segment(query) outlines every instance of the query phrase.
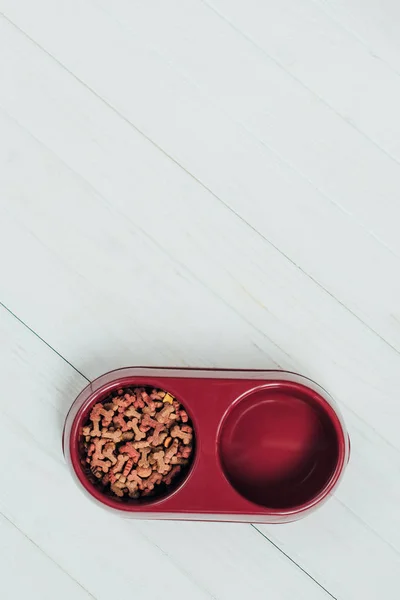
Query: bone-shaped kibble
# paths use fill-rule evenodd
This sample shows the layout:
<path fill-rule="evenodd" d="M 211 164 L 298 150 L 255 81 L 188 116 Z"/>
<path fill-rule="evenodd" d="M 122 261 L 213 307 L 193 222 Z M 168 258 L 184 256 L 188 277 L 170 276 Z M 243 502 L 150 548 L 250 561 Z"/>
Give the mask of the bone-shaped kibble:
<path fill-rule="evenodd" d="M 108 427 L 110 424 L 115 413 L 111 410 L 107 411 L 102 404 L 98 403 L 92 409 L 90 417 L 95 427 L 96 422 L 98 426 L 98 424 L 102 415 L 103 419 L 102 423 L 104 427 Z"/>
<path fill-rule="evenodd" d="M 169 464 L 170 463 L 173 456 L 177 454 L 179 443 L 177 439 L 174 439 L 171 445 L 165 452 L 164 458 L 165 462 L 165 463 Z"/>
<path fill-rule="evenodd" d="M 152 491 L 154 488 L 156 484 L 160 484 L 163 478 L 162 474 L 161 474 L 156 471 L 155 471 L 146 479 L 144 483 L 147 490 Z"/>
<path fill-rule="evenodd" d="M 91 463 L 91 467 L 94 468 L 98 467 L 99 468 L 106 474 L 109 470 L 111 466 L 111 462 L 107 460 L 106 461 L 98 458 L 93 457 Z M 96 477 L 98 476 L 96 473 Z"/>
<path fill-rule="evenodd" d="M 141 395 L 142 399 L 145 403 L 149 409 L 150 413 L 154 413 L 155 411 L 155 404 L 153 399 L 148 395 L 146 391 L 142 391 Z"/>
<path fill-rule="evenodd" d="M 164 478 L 164 482 L 166 485 L 170 485 L 171 484 L 174 477 L 180 472 L 181 468 L 179 465 L 175 465 L 171 470 Z"/>
<path fill-rule="evenodd" d="M 156 420 L 160 423 L 166 424 L 165 423 L 169 420 L 170 420 L 171 416 L 175 409 L 172 405 L 169 404 L 163 408 L 156 416 Z"/>
<path fill-rule="evenodd" d="M 94 449 L 93 458 L 97 458 L 102 459 L 104 458 L 103 452 L 103 448 L 107 442 L 106 440 L 98 438 L 95 438 L 93 441 Z"/>
<path fill-rule="evenodd" d="M 136 398 L 136 396 L 126 393 L 124 396 L 117 399 L 116 403 L 118 407 L 118 412 L 121 413 L 125 412 L 125 411 L 128 407 L 132 405 Z"/>
<path fill-rule="evenodd" d="M 149 477 L 152 473 L 152 468 L 150 467 L 138 467 L 137 469 L 137 473 L 141 478 L 145 478 Z"/>
<path fill-rule="evenodd" d="M 94 423 L 100 421 L 101 417 L 102 414 L 105 409 L 101 403 L 97 403 L 99 404 L 94 405 L 91 411 L 89 419 Z"/>
<path fill-rule="evenodd" d="M 140 425 L 139 427 L 140 431 L 145 432 L 143 433 L 147 433 L 151 428 L 150 426 L 146 426 Z"/>
<path fill-rule="evenodd" d="M 127 481 L 125 486 L 127 489 L 130 497 L 133 498 L 137 497 L 139 494 L 138 490 L 140 490 L 136 481 Z"/>
<path fill-rule="evenodd" d="M 186 445 L 190 444 L 190 443 L 192 439 L 192 433 L 187 432 L 180 428 L 176 424 L 171 430 L 171 436 L 175 438 L 179 438 L 182 439 L 183 443 Z"/>
<path fill-rule="evenodd" d="M 103 416 L 102 423 L 103 427 L 108 427 L 111 423 L 114 415 L 114 411 L 112 410 L 106 411 L 108 410 L 103 410 Z"/>
<path fill-rule="evenodd" d="M 120 486 L 118 486 L 118 482 L 114 482 L 116 483 L 111 484 L 110 489 L 119 497 L 123 497 L 124 495 L 124 493 Z"/>
<path fill-rule="evenodd" d="M 187 412 L 184 410 L 180 410 L 179 413 L 178 412 L 180 418 L 183 423 L 187 423 L 189 419 L 188 416 Z"/>
<path fill-rule="evenodd" d="M 111 440 L 115 443 L 116 443 L 120 442 L 122 438 L 122 434 L 121 430 L 117 430 L 113 432 L 110 431 L 104 428 L 103 429 L 101 433 L 102 438 L 110 439 Z"/>
<path fill-rule="evenodd" d="M 109 442 L 105 444 L 103 452 L 104 457 L 108 459 L 114 465 L 116 464 L 117 460 L 114 454 L 114 452 L 116 447 L 114 443 L 113 442 Z"/>
<path fill-rule="evenodd" d="M 135 482 L 139 488 L 139 489 L 143 489 L 143 482 L 141 478 L 138 474 L 136 470 L 132 470 L 127 479 L 128 479 L 129 482 Z"/>
<path fill-rule="evenodd" d="M 128 457 L 132 459 L 134 463 L 137 463 L 140 457 L 140 453 L 138 451 L 134 446 L 135 445 L 129 442 L 119 448 L 120 453 L 128 455 Z"/>
<path fill-rule="evenodd" d="M 93 427 L 90 431 L 90 436 L 93 437 L 97 437 L 101 436 L 101 433 L 99 425 L 100 425 L 100 416 L 99 419 L 91 422 L 93 422 Z"/>
<path fill-rule="evenodd" d="M 152 418 L 151 417 L 149 414 L 145 414 L 142 420 L 141 425 L 145 427 L 155 428 L 158 424 L 158 422 Z"/>
<path fill-rule="evenodd" d="M 154 447 L 161 445 L 163 440 L 167 436 L 162 437 L 162 432 L 164 431 L 165 427 L 163 423 L 157 423 L 157 425 L 154 430 L 153 435 L 148 438 L 149 443 Z"/>
<path fill-rule="evenodd" d="M 136 410 L 134 406 L 130 406 L 125 412 L 124 415 L 126 418 L 130 418 L 135 417 L 133 418 L 139 419 L 141 418 L 141 414 Z"/>
<path fill-rule="evenodd" d="M 133 404 L 133 405 L 135 408 L 136 409 L 143 409 L 145 406 L 145 404 L 140 395 L 139 397 L 137 397 Z"/>
<path fill-rule="evenodd" d="M 146 433 L 145 433 L 141 431 L 140 430 L 138 426 L 138 420 L 136 417 L 127 423 L 127 426 L 134 431 L 135 439 L 137 441 L 144 440 L 142 439 L 146 438 Z"/>
<path fill-rule="evenodd" d="M 122 432 L 124 432 L 128 431 L 129 428 L 124 418 L 123 414 L 119 414 L 113 417 L 113 424 L 120 428 Z"/>
<path fill-rule="evenodd" d="M 131 458 L 127 461 L 122 473 L 125 478 L 128 476 L 133 466 L 134 462 L 132 458 Z"/>
<path fill-rule="evenodd" d="M 88 450 L 87 454 L 90 458 L 93 454 L 95 450 L 95 444 L 93 442 L 89 445 Z"/>
<path fill-rule="evenodd" d="M 138 388 L 135 392 L 136 395 L 136 399 L 134 403 L 135 408 L 143 408 L 145 405 L 144 401 L 142 397 L 142 388 Z"/>
<path fill-rule="evenodd" d="M 170 466 L 166 464 L 164 460 L 165 452 L 161 450 L 162 451 L 156 452 L 152 455 L 157 462 L 157 471 L 162 474 L 166 473 L 170 470 Z"/>
<path fill-rule="evenodd" d="M 180 455 L 183 458 L 188 459 L 190 456 L 192 452 L 192 448 L 193 449 L 191 445 L 186 446 L 182 446 L 182 444 L 179 449 Z"/>
<path fill-rule="evenodd" d="M 133 444 L 134 448 L 139 449 L 141 449 L 150 446 L 150 441 L 148 440 L 144 440 L 146 441 L 133 442 Z"/>
<path fill-rule="evenodd" d="M 141 457 L 139 461 L 138 462 L 138 466 L 148 468 L 149 466 L 148 458 L 148 454 L 151 452 L 151 448 L 149 447 L 145 448 L 144 447 L 141 451 Z"/>
<path fill-rule="evenodd" d="M 184 465 L 188 464 L 188 460 L 181 457 L 174 456 L 171 460 L 171 464 L 178 465 Z"/>
<path fill-rule="evenodd" d="M 168 434 L 166 431 L 161 431 L 158 437 L 158 446 L 162 446 L 163 445 L 166 438 L 167 438 Z"/>
<path fill-rule="evenodd" d="M 122 471 L 125 464 L 129 459 L 129 456 L 126 454 L 119 454 L 117 457 L 117 462 L 113 468 L 112 467 L 112 471 L 115 475 L 116 474 Z"/>

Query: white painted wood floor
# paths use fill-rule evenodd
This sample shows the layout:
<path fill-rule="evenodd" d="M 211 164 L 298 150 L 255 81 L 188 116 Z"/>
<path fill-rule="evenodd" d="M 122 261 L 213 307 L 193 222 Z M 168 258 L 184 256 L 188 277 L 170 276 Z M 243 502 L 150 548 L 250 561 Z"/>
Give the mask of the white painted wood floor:
<path fill-rule="evenodd" d="M 400 591 L 400 3 L 389 0 L 0 0 L 0 372 L 1 378 L 0 595 L 3 600 L 172 599 L 258 600 L 399 599 Z M 90 504 L 72 482 L 63 461 L 60 438 L 64 415 L 85 382 L 112 368 L 136 364 L 291 369 L 315 378 L 337 398 L 351 433 L 353 455 L 345 478 L 335 497 L 313 516 L 292 525 L 278 526 L 123 521 Z"/>

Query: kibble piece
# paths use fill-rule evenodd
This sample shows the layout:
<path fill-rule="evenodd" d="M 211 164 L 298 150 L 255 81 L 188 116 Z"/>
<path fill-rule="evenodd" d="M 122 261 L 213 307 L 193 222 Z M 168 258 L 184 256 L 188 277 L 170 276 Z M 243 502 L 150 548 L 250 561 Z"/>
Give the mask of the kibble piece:
<path fill-rule="evenodd" d="M 172 405 L 167 405 L 156 415 L 156 419 L 159 423 L 163 423 L 164 424 L 169 420 L 171 419 L 171 416 L 175 409 Z"/>
<path fill-rule="evenodd" d="M 171 436 L 175 438 L 179 438 L 182 439 L 183 443 L 186 445 L 190 444 L 190 443 L 192 439 L 192 433 L 190 432 L 185 431 L 177 425 L 171 429 Z"/>
<path fill-rule="evenodd" d="M 112 431 L 109 429 L 103 428 L 101 433 L 101 437 L 103 438 L 110 439 L 115 443 L 121 442 L 122 438 L 122 434 L 121 430 L 118 430 Z"/>
<path fill-rule="evenodd" d="M 146 478 L 150 476 L 152 472 L 152 471 L 151 467 L 138 467 L 137 470 L 137 474 L 142 478 Z"/>
<path fill-rule="evenodd" d="M 171 484 L 174 477 L 180 472 L 181 468 L 179 465 L 175 465 L 177 466 L 174 466 L 164 479 L 164 482 L 167 484 L 165 485 L 169 485 Z"/>
<path fill-rule="evenodd" d="M 114 474 L 120 473 L 123 469 L 125 464 L 129 459 L 129 455 L 119 454 L 117 457 L 117 462 L 115 466 L 114 466 L 112 470 Z"/>
<path fill-rule="evenodd" d="M 167 465 L 170 461 L 171 462 L 172 457 L 176 455 L 178 451 L 178 449 L 179 443 L 177 439 L 174 439 L 171 446 L 165 452 L 164 458 Z"/>
<path fill-rule="evenodd" d="M 114 453 L 116 448 L 116 447 L 115 443 L 111 442 L 109 442 L 105 444 L 103 452 L 104 457 L 108 459 L 114 465 L 116 464 L 117 460 Z"/>
<path fill-rule="evenodd" d="M 174 400 L 174 398 L 171 394 L 167 393 L 166 393 L 163 398 L 163 402 L 166 403 L 172 404 Z"/>

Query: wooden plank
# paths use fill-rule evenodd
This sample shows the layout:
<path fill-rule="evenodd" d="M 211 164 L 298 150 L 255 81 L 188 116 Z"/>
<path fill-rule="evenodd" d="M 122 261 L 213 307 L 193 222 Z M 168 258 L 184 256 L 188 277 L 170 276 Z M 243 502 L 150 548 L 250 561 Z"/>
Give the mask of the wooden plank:
<path fill-rule="evenodd" d="M 354 0 L 347 2 L 340 0 L 316 0 L 317 4 L 333 19 L 366 46 L 371 54 L 387 63 L 398 73 L 400 72 L 400 50 L 398 30 L 398 25 L 400 17 L 400 8 L 398 2 L 391 0 L 368 0 L 364 1 Z"/>
<path fill-rule="evenodd" d="M 36 10 L 29 21 L 30 9 L 23 15 L 33 30 L 33 34 L 100 94 L 162 146 L 217 195 L 229 209 L 247 221 L 288 259 L 398 350 L 400 346 L 400 331 L 398 309 L 400 302 L 400 283 L 393 275 L 399 268 L 399 259 L 363 229 L 354 226 L 354 222 L 284 163 L 200 96 L 198 90 L 180 75 L 166 68 L 159 58 L 138 45 L 104 14 L 90 5 L 79 18 L 81 28 L 95 21 L 97 34 L 91 39 L 90 49 L 83 50 L 83 37 L 78 44 L 79 31 L 75 31 L 76 43 L 72 46 L 66 33 L 76 20 L 72 1 L 65 10 L 54 15 L 52 40 L 48 40 L 48 28 L 39 22 Z M 106 176 L 111 166 L 107 157 L 107 170 L 92 158 L 102 147 L 94 149 L 90 142 L 90 153 L 77 152 L 76 130 L 72 130 L 69 144 L 65 142 L 67 133 L 59 125 L 59 112 L 55 124 L 49 124 L 63 96 L 46 111 L 38 99 L 30 103 L 24 102 L 25 93 L 10 94 L 10 88 L 7 84 L 3 90 L 2 104 L 18 120 L 28 127 L 75 169 L 92 181 L 93 171 L 103 179 L 100 190 L 104 194 L 107 189 L 125 205 L 128 201 L 127 177 L 113 181 L 110 191 L 110 178 Z M 18 47 L 25 48 L 24 59 L 32 55 L 45 73 L 60 74 L 60 90 L 72 89 L 81 99 L 86 92 L 91 105 L 100 106 L 95 98 L 79 87 L 73 88 L 67 75 L 31 45 L 18 40 Z M 14 88 L 24 88 L 28 72 L 19 80 L 14 76 L 13 56 L 7 56 L 8 44 L 4 52 L 3 72 Z M 129 168 L 130 176 L 137 182 L 138 173 L 132 170 L 129 153 L 122 157 L 114 155 L 113 167 L 119 171 Z M 110 113 L 107 121 L 125 132 L 123 137 L 132 139 L 123 119 L 119 120 Z M 3 23 L 3 42 L 15 34 L 15 29 Z M 89 127 L 92 120 L 96 121 L 95 132 L 99 130 L 96 115 L 104 112 L 99 106 L 85 125 Z M 112 142 L 119 144 L 114 135 L 107 134 L 107 153 Z M 33 94 L 40 90 L 36 80 L 28 91 Z M 63 102 L 64 109 L 73 113 L 72 104 Z M 120 76 L 121 71 L 131 73 L 130 77 Z M 147 183 L 140 194 L 148 193 Z M 31 114 L 22 116 L 26 109 Z"/>
<path fill-rule="evenodd" d="M 400 98 L 400 75 L 383 62 L 377 59 L 362 42 L 329 17 L 314 0 L 304 0 L 300 3 L 293 0 L 284 0 L 278 3 L 263 3 L 259 0 L 252 0 L 248 3 L 224 0 L 206 0 L 207 4 L 212 7 L 272 58 L 284 69 L 310 90 L 323 102 L 398 162 L 400 158 L 400 122 L 397 115 Z"/>
<path fill-rule="evenodd" d="M 122 29 L 129 32 L 140 45 L 154 51 L 199 88 L 206 98 L 221 109 L 320 191 L 328 200 L 335 204 L 399 255 L 400 247 L 397 225 L 399 205 L 400 166 L 353 128 L 351 123 L 339 116 L 302 84 L 291 77 L 274 61 L 238 32 L 206 4 L 195 0 L 172 0 L 166 3 L 161 0 L 146 3 L 127 0 L 97 0 L 97 4 L 118 21 Z M 357 24 L 370 17 L 365 3 L 360 3 Z M 355 1 L 343 3 L 345 11 L 355 5 Z M 393 27 L 397 31 L 397 21 L 392 19 Z M 153 18 L 155 9 L 159 18 Z"/>
<path fill-rule="evenodd" d="M 30 540 L 24 535 L 4 517 L 0 514 L 0 548 L 1 570 L 1 586 L 6 598 L 28 598 L 32 600 L 52 600 L 56 598 L 60 600 L 69 600 L 73 598 L 77 600 L 87 600 L 93 597 L 70 577 L 56 564 L 48 557 Z"/>

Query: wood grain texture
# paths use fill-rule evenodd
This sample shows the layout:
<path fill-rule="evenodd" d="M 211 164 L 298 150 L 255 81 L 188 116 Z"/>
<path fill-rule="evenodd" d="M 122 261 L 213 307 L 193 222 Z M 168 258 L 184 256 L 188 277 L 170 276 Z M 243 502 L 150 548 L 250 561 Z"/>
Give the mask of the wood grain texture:
<path fill-rule="evenodd" d="M 343 211 L 324 199 L 318 190 L 272 152 L 216 108 L 198 89 L 157 54 L 142 45 L 116 21 L 111 20 L 107 14 L 91 5 L 83 13 L 81 3 L 65 2 L 64 12 L 47 0 L 41 0 L 43 13 L 50 11 L 53 26 L 51 30 L 37 17 L 36 7 L 18 13 L 18 4 L 13 3 L 7 13 L 18 20 L 24 30 L 68 68 L 98 96 L 102 97 L 118 113 L 188 171 L 232 211 L 247 222 L 314 281 L 343 304 L 396 349 L 400 350 L 400 329 L 397 323 L 397 308 L 400 303 L 400 287 L 391 274 L 399 268 L 399 258 L 363 229 L 355 227 Z M 84 33 L 92 22 L 97 24 L 90 45 L 83 57 L 80 49 L 84 43 Z M 399 217 L 399 203 L 392 200 L 388 223 Z M 76 43 L 70 44 L 69 31 L 73 31 Z M 80 13 L 79 27 L 74 17 Z"/>
<path fill-rule="evenodd" d="M 79 600 L 87 600 L 94 597 L 87 592 L 47 556 L 43 552 L 38 546 L 2 515 L 0 515 L 0 547 L 2 591 L 10 598 L 30 598 L 34 600 L 52 600 L 56 597 L 65 600 L 72 598 Z"/>
<path fill-rule="evenodd" d="M 0 414 L 0 448 L 4 456 L 12 446 L 14 468 L 0 467 L 1 574 L 11 590 L 18 555 L 27 574 L 18 582 L 14 596 L 53 597 L 60 586 L 65 597 L 100 598 L 133 594 L 138 598 L 266 598 L 278 598 L 397 599 L 400 592 L 400 464 L 398 376 L 400 366 L 399 121 L 395 106 L 400 90 L 396 62 L 396 44 L 385 8 L 370 1 L 356 28 L 354 21 L 361 5 L 334 0 L 272 3 L 207 0 L 132 2 L 121 0 L 0 1 L 0 304 L 0 371 L 3 387 Z M 126 522 L 113 518 L 87 502 L 70 481 L 60 450 L 60 434 L 65 413 L 84 382 L 110 369 L 131 364 L 292 369 L 313 377 L 330 390 L 340 403 L 352 438 L 352 458 L 346 478 L 333 499 L 311 518 L 288 526 Z M 118 548 L 121 555 L 134 553 L 135 563 L 109 560 L 108 548 Z M 136 577 L 156 565 L 157 578 Z M 26 507 L 27 489 L 32 503 Z"/>
<path fill-rule="evenodd" d="M 400 16 L 400 6 L 395 0 L 384 0 L 379 2 L 375 0 L 369 0 L 365 3 L 358 0 L 351 0 L 351 2 L 344 2 L 340 0 L 316 0 L 322 9 L 333 19 L 367 48 L 374 58 L 382 60 L 388 64 L 398 75 L 400 71 L 400 48 L 398 32 L 398 27 Z"/>
<path fill-rule="evenodd" d="M 244 36 L 239 36 L 229 23 L 205 4 L 195 1 L 174 0 L 167 5 L 163 2 L 142 3 L 119 0 L 111 3 L 106 0 L 96 1 L 142 44 L 164 57 L 189 80 L 201 89 L 210 100 L 319 190 L 328 199 L 353 218 L 353 222 L 363 226 L 399 255 L 399 243 L 396 226 L 387 216 L 398 208 L 399 168 L 395 161 L 390 160 L 372 143 L 367 143 L 363 136 L 301 84 L 288 75 L 276 61 L 266 55 Z M 153 19 L 155 3 L 159 19 Z M 207 31 L 207 44 L 203 43 L 204 31 Z M 169 17 L 169 28 L 163 25 Z"/>
<path fill-rule="evenodd" d="M 224 0 L 204 0 L 226 18 L 289 73 L 317 96 L 321 100 L 389 156 L 398 161 L 400 157 L 400 124 L 397 115 L 397 108 L 400 98 L 400 76 L 382 61 L 377 60 L 359 40 L 330 18 L 317 2 L 308 0 L 298 3 L 288 0 L 278 3 L 264 3 L 259 0 L 251 0 L 248 4 L 238 0 L 231 2 Z M 386 13 L 386 19 L 390 20 L 390 13 Z"/>

